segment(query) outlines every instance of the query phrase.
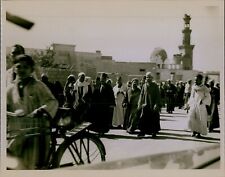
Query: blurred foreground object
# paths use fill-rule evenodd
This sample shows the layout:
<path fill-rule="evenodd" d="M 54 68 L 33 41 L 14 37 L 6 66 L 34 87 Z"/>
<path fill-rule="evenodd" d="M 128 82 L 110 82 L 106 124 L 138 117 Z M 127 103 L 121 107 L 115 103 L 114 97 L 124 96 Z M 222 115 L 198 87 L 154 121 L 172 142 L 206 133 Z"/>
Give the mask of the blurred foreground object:
<path fill-rule="evenodd" d="M 11 22 L 12 23 L 16 24 L 17 25 L 28 30 L 31 29 L 34 24 L 34 23 L 18 16 L 12 14 L 8 12 L 6 12 L 6 20 Z"/>

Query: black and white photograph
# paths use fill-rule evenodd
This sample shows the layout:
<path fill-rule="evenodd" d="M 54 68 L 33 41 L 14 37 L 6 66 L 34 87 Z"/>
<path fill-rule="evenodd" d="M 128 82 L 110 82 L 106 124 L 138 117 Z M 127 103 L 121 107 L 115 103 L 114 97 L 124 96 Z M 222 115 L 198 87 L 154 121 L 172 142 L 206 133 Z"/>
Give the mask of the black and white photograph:
<path fill-rule="evenodd" d="M 6 177 L 34 175 L 49 176 L 152 176 L 210 176 L 221 177 L 225 175 L 224 92 L 224 0 L 219 0 L 76 0 L 2 0 L 1 29 L 1 147 L 1 174 Z"/>

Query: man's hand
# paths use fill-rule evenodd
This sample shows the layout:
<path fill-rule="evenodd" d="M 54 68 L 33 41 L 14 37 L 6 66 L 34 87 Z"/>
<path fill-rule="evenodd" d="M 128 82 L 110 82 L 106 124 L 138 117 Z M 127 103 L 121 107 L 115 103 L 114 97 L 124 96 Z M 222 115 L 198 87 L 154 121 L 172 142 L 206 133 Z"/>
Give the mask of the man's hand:
<path fill-rule="evenodd" d="M 14 115 L 20 117 L 25 115 L 24 110 L 23 109 L 19 109 L 14 112 L 16 114 Z"/>

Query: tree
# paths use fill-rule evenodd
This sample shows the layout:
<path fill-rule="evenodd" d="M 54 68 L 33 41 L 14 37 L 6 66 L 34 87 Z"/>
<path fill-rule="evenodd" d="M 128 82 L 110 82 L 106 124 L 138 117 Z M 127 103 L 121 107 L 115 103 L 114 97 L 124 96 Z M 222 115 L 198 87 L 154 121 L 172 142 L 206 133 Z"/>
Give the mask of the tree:
<path fill-rule="evenodd" d="M 33 58 L 37 63 L 39 65 L 42 67 L 52 67 L 53 65 L 55 53 L 51 48 L 52 47 L 48 47 L 46 50 L 42 51 L 35 51 L 32 55 Z"/>
<path fill-rule="evenodd" d="M 158 47 L 154 49 L 150 57 L 151 60 L 155 60 L 156 58 L 160 57 L 161 61 L 162 59 L 163 64 L 164 62 L 167 58 L 167 54 L 165 50 L 165 49 Z"/>

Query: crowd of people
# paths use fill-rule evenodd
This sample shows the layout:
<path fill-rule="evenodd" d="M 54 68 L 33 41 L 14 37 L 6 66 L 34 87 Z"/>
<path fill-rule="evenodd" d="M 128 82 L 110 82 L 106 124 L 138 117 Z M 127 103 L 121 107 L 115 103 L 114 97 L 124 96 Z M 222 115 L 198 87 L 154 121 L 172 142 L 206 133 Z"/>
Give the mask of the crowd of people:
<path fill-rule="evenodd" d="M 197 75 L 186 82 L 180 81 L 174 84 L 172 80 L 168 80 L 164 82 L 158 83 L 155 81 L 151 72 L 147 72 L 141 80 L 134 78 L 126 83 L 123 82 L 123 78 L 119 76 L 116 81 L 115 85 L 106 73 L 101 73 L 101 75 L 94 80 L 90 80 L 83 71 L 76 76 L 71 74 L 67 78 L 66 83 L 63 88 L 58 81 L 52 83 L 48 80 L 48 76 L 44 74 L 41 75 L 41 80 L 38 80 L 35 73 L 35 63 L 31 56 L 25 54 L 23 47 L 19 45 L 15 45 L 12 49 L 13 67 L 7 71 L 7 112 L 18 113 L 18 116 L 25 115 L 31 115 L 36 116 L 40 109 L 45 109 L 54 118 L 58 107 L 65 107 L 73 110 L 73 121 L 79 123 L 83 121 L 88 121 L 92 123 L 91 129 L 101 134 L 106 133 L 113 128 L 120 128 L 125 130 L 130 134 L 138 132 L 137 136 L 142 137 L 149 133 L 154 139 L 160 130 L 160 111 L 165 106 L 167 113 L 172 114 L 175 108 L 184 109 L 188 112 L 188 128 L 192 131 L 192 136 L 201 137 L 214 129 L 219 127 L 219 119 L 218 106 L 220 102 L 220 91 L 219 84 L 212 80 L 208 81 L 201 73 Z M 23 156 L 24 144 L 22 147 L 21 142 L 10 146 L 11 152 L 19 156 Z M 33 152 L 26 153 L 28 159 L 30 154 L 34 153 L 34 149 L 39 152 L 41 148 L 34 148 L 29 145 Z M 32 143 L 35 147 L 40 140 L 36 139 Z M 46 147 L 49 145 L 44 137 Z M 29 160 L 29 165 L 34 166 Z M 33 162 L 37 161 L 34 158 Z"/>

